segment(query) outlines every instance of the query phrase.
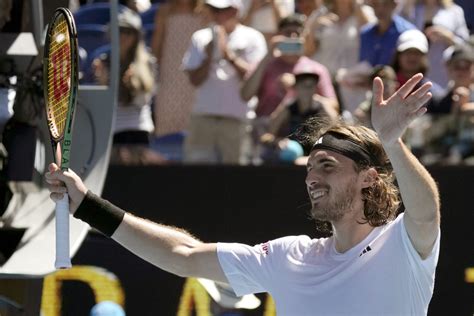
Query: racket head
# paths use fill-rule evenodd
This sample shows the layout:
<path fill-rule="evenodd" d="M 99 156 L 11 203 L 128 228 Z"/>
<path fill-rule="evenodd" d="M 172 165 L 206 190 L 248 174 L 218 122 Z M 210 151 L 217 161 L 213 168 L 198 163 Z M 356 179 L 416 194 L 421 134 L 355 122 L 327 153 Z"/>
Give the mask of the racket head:
<path fill-rule="evenodd" d="M 62 141 L 61 161 L 58 161 L 63 169 L 68 168 L 70 147 L 75 106 L 77 98 L 78 84 L 78 55 L 77 32 L 72 14 L 67 8 L 57 8 L 51 21 L 48 26 L 44 49 L 43 71 L 44 81 L 44 95 L 47 121 L 54 152 L 58 143 Z"/>

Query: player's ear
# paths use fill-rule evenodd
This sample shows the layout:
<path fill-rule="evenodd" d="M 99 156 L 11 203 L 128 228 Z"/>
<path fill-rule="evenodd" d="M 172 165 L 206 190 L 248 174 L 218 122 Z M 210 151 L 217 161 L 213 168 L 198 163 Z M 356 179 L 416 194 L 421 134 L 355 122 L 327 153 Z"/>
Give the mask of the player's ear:
<path fill-rule="evenodd" d="M 376 169 L 372 167 L 371 168 L 361 171 L 362 181 L 362 187 L 365 188 L 371 187 L 375 182 L 378 176 L 378 173 Z"/>

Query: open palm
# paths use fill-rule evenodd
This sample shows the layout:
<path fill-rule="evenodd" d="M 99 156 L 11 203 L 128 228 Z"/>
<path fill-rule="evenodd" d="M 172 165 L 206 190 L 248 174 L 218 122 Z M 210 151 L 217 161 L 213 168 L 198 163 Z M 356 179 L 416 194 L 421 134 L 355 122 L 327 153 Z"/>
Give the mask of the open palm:
<path fill-rule="evenodd" d="M 401 87 L 391 96 L 384 101 L 383 94 L 384 88 L 382 80 L 378 77 L 373 80 L 373 100 L 371 117 L 373 126 L 383 144 L 388 145 L 394 144 L 403 134 L 412 121 L 426 112 L 425 104 L 432 96 L 429 91 L 432 85 L 430 82 L 424 84 L 414 92 L 412 92 L 415 87 L 423 78 L 423 74 L 416 74 Z"/>

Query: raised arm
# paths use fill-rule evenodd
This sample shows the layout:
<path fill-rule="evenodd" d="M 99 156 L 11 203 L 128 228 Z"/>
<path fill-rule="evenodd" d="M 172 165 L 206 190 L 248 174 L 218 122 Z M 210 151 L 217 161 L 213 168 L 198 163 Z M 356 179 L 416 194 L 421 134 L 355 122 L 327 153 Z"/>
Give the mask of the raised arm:
<path fill-rule="evenodd" d="M 137 217 L 118 208 L 88 191 L 80 178 L 72 171 L 61 172 L 55 164 L 51 164 L 46 177 L 51 193 L 51 199 L 56 200 L 62 198 L 63 193 L 68 192 L 70 200 L 70 212 L 75 216 L 85 221 L 95 228 L 112 238 L 134 254 L 164 270 L 182 277 L 201 277 L 223 282 L 228 282 L 221 268 L 217 257 L 216 244 L 206 243 L 200 241 L 184 230 L 159 224 Z"/>
<path fill-rule="evenodd" d="M 374 79 L 373 90 L 372 123 L 393 166 L 405 208 L 405 224 L 410 240 L 422 259 L 426 258 L 431 252 L 438 234 L 440 222 L 440 210 L 439 193 L 435 181 L 420 162 L 402 142 L 401 137 L 411 122 L 426 112 L 425 104 L 431 97 L 430 88 L 432 83 L 426 83 L 412 93 L 413 90 L 423 77 L 420 73 L 413 77 L 387 100 L 383 100 L 383 81 L 378 77 Z"/>

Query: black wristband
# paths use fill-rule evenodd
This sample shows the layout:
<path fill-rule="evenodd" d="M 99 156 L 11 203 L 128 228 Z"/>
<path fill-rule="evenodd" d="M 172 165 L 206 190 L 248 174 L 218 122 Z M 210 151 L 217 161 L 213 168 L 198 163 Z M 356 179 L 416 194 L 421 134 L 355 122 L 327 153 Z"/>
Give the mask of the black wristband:
<path fill-rule="evenodd" d="M 122 221 L 126 212 L 111 203 L 88 191 L 86 195 L 73 216 L 89 224 L 89 225 L 110 237 L 118 227 Z"/>

